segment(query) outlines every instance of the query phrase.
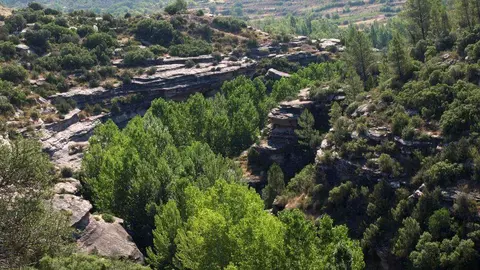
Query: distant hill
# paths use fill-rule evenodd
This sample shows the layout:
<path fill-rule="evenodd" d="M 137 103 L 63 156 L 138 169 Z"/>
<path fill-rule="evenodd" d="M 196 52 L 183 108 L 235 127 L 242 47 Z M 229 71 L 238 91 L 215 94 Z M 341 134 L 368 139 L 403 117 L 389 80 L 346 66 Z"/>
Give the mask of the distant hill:
<path fill-rule="evenodd" d="M 29 2 L 37 2 L 47 7 L 57 9 L 66 12 L 77 10 L 91 10 L 97 13 L 123 14 L 127 12 L 145 14 L 159 11 L 174 0 L 34 0 L 36 1 L 28 0 L 2 0 L 5 6 L 18 8 L 27 6 Z"/>

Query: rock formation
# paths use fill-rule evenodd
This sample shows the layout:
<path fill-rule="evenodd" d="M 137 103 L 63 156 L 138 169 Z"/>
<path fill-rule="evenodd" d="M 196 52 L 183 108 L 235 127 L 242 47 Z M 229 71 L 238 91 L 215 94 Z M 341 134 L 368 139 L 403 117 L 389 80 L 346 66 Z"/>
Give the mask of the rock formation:
<path fill-rule="evenodd" d="M 102 87 L 92 88 L 88 88 L 80 87 L 72 89 L 65 93 L 60 93 L 50 97 L 51 100 L 60 97 L 73 99 L 81 109 L 88 104 L 93 104 L 100 103 L 104 101 L 109 102 L 112 98 L 125 96 L 133 94 L 141 94 L 145 101 L 151 101 L 157 98 L 171 99 L 176 100 L 184 100 L 190 95 L 199 92 L 204 93 L 217 90 L 222 85 L 224 81 L 230 80 L 241 75 L 252 76 L 256 66 L 256 62 L 248 59 L 244 59 L 236 62 L 224 60 L 215 66 L 213 62 L 201 63 L 197 63 L 197 67 L 189 68 L 185 67 L 185 61 L 192 59 L 187 58 L 183 58 L 183 63 L 169 62 L 154 66 L 156 72 L 152 75 L 142 75 L 133 78 L 131 83 L 127 84 L 111 89 L 106 89 Z"/>
<path fill-rule="evenodd" d="M 298 143 L 298 138 L 294 131 L 298 128 L 298 120 L 303 111 L 307 109 L 314 115 L 316 119 L 326 119 L 331 101 L 337 96 L 342 96 L 344 93 L 338 93 L 330 97 L 323 101 L 316 101 L 309 98 L 309 88 L 300 91 L 296 100 L 282 102 L 268 114 L 269 123 L 265 131 L 268 135 L 257 144 L 253 145 L 250 151 L 254 151 L 258 157 L 253 160 L 249 160 L 250 166 L 259 166 L 262 170 L 266 171 L 272 163 L 277 163 L 282 169 L 287 179 L 292 177 L 302 168 L 309 163 L 313 161 L 314 157 L 303 151 Z M 249 183 L 256 186 L 262 185 L 256 178 L 256 183 Z"/>
<path fill-rule="evenodd" d="M 55 185 L 54 190 L 55 193 L 51 201 L 52 208 L 56 210 L 65 212 L 70 218 L 69 224 L 77 230 L 76 234 L 78 251 L 112 258 L 127 259 L 142 263 L 144 260 L 143 255 L 137 247 L 130 236 L 122 226 L 124 220 L 114 217 L 113 222 L 109 223 L 103 220 L 101 216 L 90 214 L 92 206 L 90 202 L 77 195 L 81 187 L 80 181 L 72 178 L 64 179 Z"/>

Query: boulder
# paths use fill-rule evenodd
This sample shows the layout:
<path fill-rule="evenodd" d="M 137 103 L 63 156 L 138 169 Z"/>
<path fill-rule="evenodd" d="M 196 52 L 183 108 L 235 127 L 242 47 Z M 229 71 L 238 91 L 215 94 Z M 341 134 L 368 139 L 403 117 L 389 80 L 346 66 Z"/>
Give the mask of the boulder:
<path fill-rule="evenodd" d="M 70 226 L 81 229 L 87 225 L 89 221 L 89 211 L 93 208 L 90 202 L 80 197 L 70 194 L 55 194 L 51 201 L 53 209 L 59 211 L 63 211 L 67 212 L 70 216 Z"/>
<path fill-rule="evenodd" d="M 112 223 L 105 222 L 100 216 L 89 215 L 89 222 L 85 229 L 81 234 L 77 242 L 80 251 L 91 254 L 96 254 L 111 258 L 126 259 L 142 263 L 144 259 L 143 255 L 132 240 L 131 236 L 126 231 L 122 226 L 123 220 L 116 217 Z"/>
<path fill-rule="evenodd" d="M 67 178 L 69 179 L 64 179 L 63 181 L 56 184 L 55 183 L 54 189 L 54 193 L 57 194 L 74 194 L 74 195 L 78 193 L 81 187 L 81 185 L 80 181 L 73 178 Z"/>
<path fill-rule="evenodd" d="M 277 70 L 273 68 L 270 68 L 265 75 L 266 78 L 275 80 L 279 80 L 283 78 L 287 78 L 291 76 L 290 74 Z"/>

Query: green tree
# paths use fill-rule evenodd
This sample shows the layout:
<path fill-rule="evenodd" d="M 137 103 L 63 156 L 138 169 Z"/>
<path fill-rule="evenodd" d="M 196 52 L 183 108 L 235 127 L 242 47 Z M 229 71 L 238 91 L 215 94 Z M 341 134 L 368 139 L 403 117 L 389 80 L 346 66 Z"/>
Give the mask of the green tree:
<path fill-rule="evenodd" d="M 414 26 L 415 30 L 420 32 L 420 38 L 426 40 L 430 29 L 431 1 L 432 0 L 409 0 L 405 3 L 403 14 L 407 18 L 408 22 Z"/>
<path fill-rule="evenodd" d="M 295 130 L 295 134 L 298 136 L 298 140 L 300 144 L 312 150 L 316 150 L 316 148 L 320 145 L 321 141 L 321 137 L 319 131 L 315 129 L 315 120 L 313 116 L 308 109 L 303 111 L 298 120 L 298 124 L 301 128 Z"/>
<path fill-rule="evenodd" d="M 165 8 L 165 12 L 166 12 L 171 15 L 172 15 L 183 12 L 187 10 L 187 2 L 184 0 L 174 0 L 176 1 L 172 3 L 166 7 Z"/>
<path fill-rule="evenodd" d="M 28 75 L 28 72 L 20 65 L 9 64 L 4 66 L 0 69 L 0 77 L 2 80 L 9 81 L 13 83 L 17 84 L 21 83 L 25 81 Z"/>
<path fill-rule="evenodd" d="M 428 229 L 429 231 L 435 239 L 442 239 L 449 235 L 450 233 L 450 214 L 448 210 L 449 209 L 443 208 L 442 209 L 435 211 L 428 221 Z"/>
<path fill-rule="evenodd" d="M 414 248 L 420 236 L 421 230 L 419 223 L 412 217 L 405 218 L 402 223 L 403 227 L 399 229 L 397 239 L 394 245 L 393 252 L 396 256 L 402 258 L 406 258 Z"/>
<path fill-rule="evenodd" d="M 364 32 L 358 30 L 351 26 L 348 32 L 345 55 L 345 60 L 347 64 L 354 67 L 357 73 L 360 77 L 364 83 L 364 88 L 366 87 L 366 83 L 368 79 L 371 74 L 370 69 L 374 63 L 375 59 L 371 49 L 373 48 L 370 41 Z"/>
<path fill-rule="evenodd" d="M 40 143 L 33 141 L 21 139 L 7 143 L 0 143 L 0 269 L 13 269 L 25 267 L 37 262 L 42 257 L 46 255 L 56 255 L 65 250 L 67 244 L 71 234 L 68 225 L 68 217 L 62 213 L 52 210 L 46 201 L 50 198 L 48 191 L 52 184 L 51 165 L 47 157 L 41 150 Z"/>
<path fill-rule="evenodd" d="M 176 202 L 171 200 L 162 206 L 160 211 L 155 217 L 155 229 L 153 232 L 154 241 L 153 242 L 154 249 L 148 248 L 147 251 L 149 263 L 157 269 L 167 269 L 174 265 L 174 259 L 176 248 L 174 241 L 177 235 L 178 229 L 183 228 L 183 223 Z"/>
<path fill-rule="evenodd" d="M 256 193 L 245 186 L 233 183 L 229 184 L 224 181 L 220 180 L 211 188 L 202 193 L 196 188 L 187 188 L 187 206 L 189 217 L 184 229 L 179 230 L 175 242 L 177 246 L 176 258 L 180 267 L 191 269 L 221 269 L 233 264 L 241 269 L 259 269 L 264 268 L 277 269 L 279 262 L 283 262 L 284 254 L 283 247 L 284 225 L 276 218 L 263 210 L 263 203 Z"/>
<path fill-rule="evenodd" d="M 398 32 L 393 34 L 393 37 L 389 44 L 388 53 L 388 59 L 392 66 L 393 74 L 397 75 L 400 80 L 404 80 L 410 69 L 411 61 L 410 57 L 406 50 L 407 46 L 406 42 L 403 39 Z"/>
<path fill-rule="evenodd" d="M 267 181 L 268 183 L 262 192 L 262 198 L 264 199 L 266 208 L 271 208 L 274 201 L 277 196 L 281 194 L 285 188 L 284 175 L 282 170 L 278 164 L 274 163 L 270 167 L 268 171 Z"/>

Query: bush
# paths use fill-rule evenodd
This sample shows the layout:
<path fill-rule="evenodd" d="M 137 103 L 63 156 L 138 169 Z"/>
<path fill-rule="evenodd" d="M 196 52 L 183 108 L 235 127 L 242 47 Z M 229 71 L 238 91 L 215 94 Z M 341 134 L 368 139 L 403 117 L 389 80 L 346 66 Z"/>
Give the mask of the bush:
<path fill-rule="evenodd" d="M 138 39 L 144 39 L 150 42 L 164 46 L 169 46 L 174 38 L 174 29 L 172 25 L 168 22 L 163 20 L 159 21 L 150 18 L 139 21 L 135 28 L 134 33 Z"/>
<path fill-rule="evenodd" d="M 177 0 L 173 3 L 172 3 L 166 7 L 165 8 L 165 12 L 166 12 L 171 15 L 173 15 L 187 10 L 187 2 L 184 0 Z"/>
<path fill-rule="evenodd" d="M 1 42 L 0 45 L 0 51 L 1 57 L 7 61 L 10 60 L 15 57 L 16 51 L 15 46 L 12 42 L 8 41 L 4 42 Z"/>
<path fill-rule="evenodd" d="M 165 47 L 158 45 L 152 45 L 154 46 L 150 46 L 149 49 L 154 55 L 158 56 L 163 55 L 168 52 L 168 48 L 167 50 Z"/>
<path fill-rule="evenodd" d="M 72 109 L 76 106 L 75 101 L 70 99 L 68 101 L 65 99 L 60 97 L 54 100 L 54 104 L 59 113 L 64 115 L 66 114 Z"/>
<path fill-rule="evenodd" d="M 125 55 L 124 60 L 124 64 L 128 66 L 137 66 L 145 64 L 145 62 L 149 59 L 154 58 L 154 55 L 150 50 L 146 49 L 138 49 L 130 51 Z"/>
<path fill-rule="evenodd" d="M 115 220 L 114 216 L 110 214 L 104 213 L 106 214 L 102 214 L 102 218 L 105 222 L 109 223 L 113 223 Z"/>
<path fill-rule="evenodd" d="M 28 72 L 21 66 L 19 65 L 10 64 L 3 66 L 0 70 L 0 78 L 3 80 L 9 81 L 13 83 L 22 83 L 27 78 L 28 74 Z"/>
<path fill-rule="evenodd" d="M 0 96 L 0 115 L 8 116 L 13 115 L 13 114 L 15 111 L 13 105 L 9 102 L 8 98 L 4 96 Z"/>
<path fill-rule="evenodd" d="M 185 67 L 189 68 L 193 68 L 195 66 L 195 62 L 194 61 L 189 59 L 189 61 L 188 59 L 185 63 Z"/>
<path fill-rule="evenodd" d="M 73 176 L 73 172 L 72 168 L 68 167 L 63 167 L 61 170 L 61 174 L 62 178 L 69 178 Z"/>
<path fill-rule="evenodd" d="M 189 41 L 188 43 L 176 45 L 171 46 L 169 50 L 170 55 L 174 56 L 187 57 L 192 57 L 196 56 L 209 54 L 212 53 L 212 46 L 208 43 L 202 40 L 197 40 L 193 41 Z"/>
<path fill-rule="evenodd" d="M 239 19 L 231 17 L 215 17 L 213 21 L 213 24 L 215 27 L 225 31 L 236 33 L 236 32 L 240 32 L 242 29 L 247 27 L 246 23 L 243 21 Z"/>
<path fill-rule="evenodd" d="M 197 16 L 204 16 L 204 10 L 203 9 L 199 9 L 196 13 Z"/>

